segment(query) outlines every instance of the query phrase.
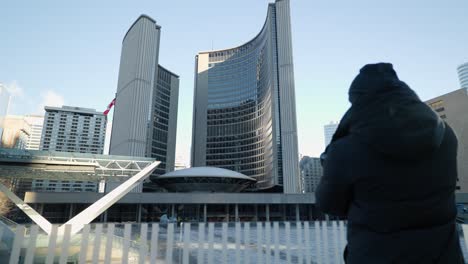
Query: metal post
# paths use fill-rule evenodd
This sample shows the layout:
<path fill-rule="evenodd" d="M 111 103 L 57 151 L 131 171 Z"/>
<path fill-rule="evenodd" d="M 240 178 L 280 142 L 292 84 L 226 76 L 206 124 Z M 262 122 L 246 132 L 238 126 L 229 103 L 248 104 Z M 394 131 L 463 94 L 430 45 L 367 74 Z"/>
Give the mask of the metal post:
<path fill-rule="evenodd" d="M 239 219 L 238 204 L 235 204 L 235 222 L 238 222 L 239 220 Z"/>
<path fill-rule="evenodd" d="M 108 210 L 107 210 L 102 214 L 101 221 L 102 223 L 106 223 L 107 222 L 108 214 Z"/>
<path fill-rule="evenodd" d="M 269 211 L 270 207 L 269 209 L 269 204 L 266 204 L 265 208 L 266 206 L 266 221 L 269 222 L 270 220 L 270 209 Z"/>
<path fill-rule="evenodd" d="M 282 206 L 282 217 L 283 215 L 282 219 L 285 223 L 286 220 L 286 206 L 288 205 L 284 204 Z"/>
<path fill-rule="evenodd" d="M 175 217 L 175 205 L 173 204 L 171 204 L 171 217 Z"/>
<path fill-rule="evenodd" d="M 73 216 L 74 204 L 71 203 L 69 206 L 69 213 L 68 220 L 70 220 Z"/>
<path fill-rule="evenodd" d="M 296 221 L 300 221 L 300 217 L 299 204 L 296 204 L 295 207 L 296 217 Z"/>
<path fill-rule="evenodd" d="M 203 222 L 207 222 L 207 204 L 204 204 L 203 207 Z"/>
<path fill-rule="evenodd" d="M 313 205 L 309 205 L 309 210 L 308 211 L 309 217 L 309 221 L 313 221 Z"/>
<path fill-rule="evenodd" d="M 226 222 L 229 222 L 230 218 L 229 220 L 230 217 L 229 210 L 229 204 L 226 204 Z"/>
<path fill-rule="evenodd" d="M 136 221 L 137 223 L 141 223 L 142 208 L 142 204 L 138 204 L 137 207 L 137 216 L 136 214 L 137 218 Z"/>
<path fill-rule="evenodd" d="M 254 206 L 255 213 L 254 222 L 257 222 L 258 220 L 258 206 L 256 203 Z"/>

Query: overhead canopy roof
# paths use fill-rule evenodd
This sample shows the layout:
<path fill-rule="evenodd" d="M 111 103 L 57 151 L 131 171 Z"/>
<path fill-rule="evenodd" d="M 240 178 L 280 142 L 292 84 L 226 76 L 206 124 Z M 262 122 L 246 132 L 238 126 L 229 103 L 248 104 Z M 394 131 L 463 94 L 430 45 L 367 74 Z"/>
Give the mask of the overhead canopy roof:
<path fill-rule="evenodd" d="M 221 168 L 213 167 L 194 167 L 170 172 L 158 177 L 158 179 L 166 179 L 180 177 L 200 177 L 221 178 L 233 178 L 247 180 L 256 181 L 256 180 L 243 174 L 234 171 Z"/>
<path fill-rule="evenodd" d="M 48 151 L 26 150 L 0 148 L 0 178 L 15 178 L 38 179 L 83 180 L 95 181 L 103 177 L 126 178 L 134 175 L 155 161 L 156 159 L 140 157 L 120 156 L 76 153 Z"/>

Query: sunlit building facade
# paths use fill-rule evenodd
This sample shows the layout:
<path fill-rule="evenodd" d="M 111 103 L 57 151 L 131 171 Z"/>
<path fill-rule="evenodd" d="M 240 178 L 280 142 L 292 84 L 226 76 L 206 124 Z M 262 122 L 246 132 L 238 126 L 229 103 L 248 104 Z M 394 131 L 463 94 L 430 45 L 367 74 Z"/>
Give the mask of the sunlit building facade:
<path fill-rule="evenodd" d="M 330 144 L 334 134 L 336 131 L 338 127 L 339 123 L 337 122 L 330 122 L 330 123 L 324 126 L 324 131 L 325 147 L 326 147 Z"/>
<path fill-rule="evenodd" d="M 303 191 L 305 193 L 315 192 L 320 180 L 323 175 L 323 168 L 321 164 L 320 158 L 311 157 L 307 156 L 303 156 L 300 162 L 301 179 L 302 183 Z"/>
<path fill-rule="evenodd" d="M 249 42 L 234 48 L 198 53 L 195 62 L 195 90 L 191 160 L 192 166 L 210 166 L 223 168 L 239 172 L 257 180 L 256 189 L 266 189 L 276 186 L 282 186 L 285 193 L 299 193 L 300 189 L 294 80 L 289 0 L 278 0 L 269 5 L 265 23 L 259 34 Z"/>

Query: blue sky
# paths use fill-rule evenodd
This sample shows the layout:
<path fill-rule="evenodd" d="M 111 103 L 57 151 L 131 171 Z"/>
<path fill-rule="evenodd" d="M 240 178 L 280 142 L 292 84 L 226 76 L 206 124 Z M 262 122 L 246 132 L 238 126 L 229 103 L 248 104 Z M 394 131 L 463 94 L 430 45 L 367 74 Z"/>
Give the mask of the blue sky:
<path fill-rule="evenodd" d="M 252 0 L 221 1 L 217 0 L 179 1 L 44 1 L 7 1 L 2 3 L 0 21 L 0 82 L 8 86 L 14 94 L 10 114 L 39 113 L 43 104 L 62 104 L 94 108 L 103 111 L 114 96 L 116 90 L 122 38 L 129 27 L 140 14 L 144 13 L 154 18 L 162 28 L 160 55 L 160 64 L 180 75 L 180 86 L 177 153 L 183 160 L 188 160 L 191 134 L 194 58 L 198 51 L 226 48 L 242 44 L 256 35 L 264 23 L 268 1 Z M 429 1 L 413 0 L 376 1 L 372 0 L 340 1 L 319 1 L 291 0 L 291 8 L 299 138 L 299 149 L 302 154 L 318 156 L 323 148 L 323 125 L 332 120 L 338 120 L 348 106 L 346 89 L 363 64 L 382 61 L 392 62 L 401 79 L 407 82 L 424 100 L 459 88 L 456 66 L 468 60 L 468 0 Z"/>

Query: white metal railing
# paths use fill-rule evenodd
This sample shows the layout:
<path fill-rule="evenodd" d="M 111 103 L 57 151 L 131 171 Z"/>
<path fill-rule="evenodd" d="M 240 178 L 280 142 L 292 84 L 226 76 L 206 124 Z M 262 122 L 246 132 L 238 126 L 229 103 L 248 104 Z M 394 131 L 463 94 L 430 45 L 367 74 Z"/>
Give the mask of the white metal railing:
<path fill-rule="evenodd" d="M 346 223 L 342 221 L 317 222 L 265 222 L 209 223 L 189 223 L 161 225 L 157 223 L 127 224 L 89 224 L 79 233 L 72 235 L 69 224 L 61 232 L 55 224 L 50 236 L 40 231 L 37 226 L 25 226 L 19 225 L 13 230 L 15 235 L 12 246 L 4 242 L 2 235 L 5 226 L 0 226 L 0 263 L 52 263 L 185 263 L 305 263 L 343 263 L 342 253 L 346 243 Z"/>

